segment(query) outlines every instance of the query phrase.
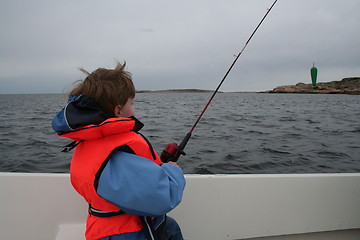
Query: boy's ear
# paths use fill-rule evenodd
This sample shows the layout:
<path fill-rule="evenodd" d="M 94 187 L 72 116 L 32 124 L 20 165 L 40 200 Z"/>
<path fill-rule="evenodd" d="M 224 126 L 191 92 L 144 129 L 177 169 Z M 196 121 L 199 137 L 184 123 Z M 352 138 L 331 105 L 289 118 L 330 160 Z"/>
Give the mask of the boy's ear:
<path fill-rule="evenodd" d="M 118 105 L 116 106 L 115 106 L 114 110 L 114 114 L 116 117 L 120 117 L 121 115 L 121 107 L 122 106 Z"/>

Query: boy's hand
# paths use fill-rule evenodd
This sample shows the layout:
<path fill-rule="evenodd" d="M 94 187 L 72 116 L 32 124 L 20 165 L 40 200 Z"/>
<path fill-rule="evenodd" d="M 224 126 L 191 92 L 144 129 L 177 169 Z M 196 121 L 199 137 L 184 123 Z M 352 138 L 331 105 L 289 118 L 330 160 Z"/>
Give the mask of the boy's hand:
<path fill-rule="evenodd" d="M 176 162 L 172 162 L 170 161 L 166 163 L 171 164 L 175 166 L 180 167 Z"/>

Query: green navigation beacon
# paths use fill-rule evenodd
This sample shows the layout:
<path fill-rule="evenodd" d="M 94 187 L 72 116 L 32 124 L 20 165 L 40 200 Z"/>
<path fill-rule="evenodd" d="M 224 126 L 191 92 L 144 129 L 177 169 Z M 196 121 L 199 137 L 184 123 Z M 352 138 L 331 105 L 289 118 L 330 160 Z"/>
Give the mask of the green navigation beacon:
<path fill-rule="evenodd" d="M 316 86 L 317 76 L 318 69 L 316 68 L 314 63 L 313 62 L 313 66 L 310 71 L 311 74 L 312 84 L 314 87 Z"/>

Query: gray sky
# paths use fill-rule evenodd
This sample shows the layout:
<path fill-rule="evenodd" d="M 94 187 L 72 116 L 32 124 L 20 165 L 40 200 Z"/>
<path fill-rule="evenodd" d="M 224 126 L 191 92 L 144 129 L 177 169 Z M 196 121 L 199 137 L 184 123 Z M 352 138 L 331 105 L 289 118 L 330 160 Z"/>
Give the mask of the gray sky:
<path fill-rule="evenodd" d="M 232 62 L 247 40 L 273 1 L 269 0 L 156 0 L 133 0 L 129 1 L 115 0 L 104 1 L 74 0 L 53 1 L 45 0 L 0 0 L 0 93 L 60 93 L 71 87 L 71 83 L 85 76 L 77 68 L 82 67 L 91 72 L 99 67 L 114 68 L 116 59 L 127 62 L 128 70 L 133 73 L 133 77 L 137 90 L 187 88 L 215 89 Z M 244 52 L 221 88 L 222 91 L 254 91 L 269 90 L 277 86 L 311 82 L 309 71 L 314 61 L 319 70 L 318 82 L 326 82 L 354 76 L 360 76 L 360 0 L 279 0 Z"/>

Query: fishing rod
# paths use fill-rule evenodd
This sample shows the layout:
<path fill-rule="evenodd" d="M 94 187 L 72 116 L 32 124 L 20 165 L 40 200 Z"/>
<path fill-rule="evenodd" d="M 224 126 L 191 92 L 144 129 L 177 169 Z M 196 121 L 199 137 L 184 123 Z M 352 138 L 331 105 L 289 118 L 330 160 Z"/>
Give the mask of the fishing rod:
<path fill-rule="evenodd" d="M 172 161 L 172 162 L 176 162 L 180 156 L 181 155 L 185 155 L 184 149 L 188 142 L 192 134 L 192 133 L 197 125 L 210 104 L 223 83 L 239 58 L 258 29 L 269 13 L 277 1 L 278 0 L 275 0 L 271 6 L 263 17 L 255 29 L 252 33 L 242 49 L 238 54 L 235 59 L 232 63 L 222 79 L 214 92 L 207 103 L 199 116 L 194 124 L 190 130 L 186 135 L 178 147 L 177 147 L 176 143 L 172 143 L 168 144 L 161 155 L 161 159 L 165 162 Z"/>

